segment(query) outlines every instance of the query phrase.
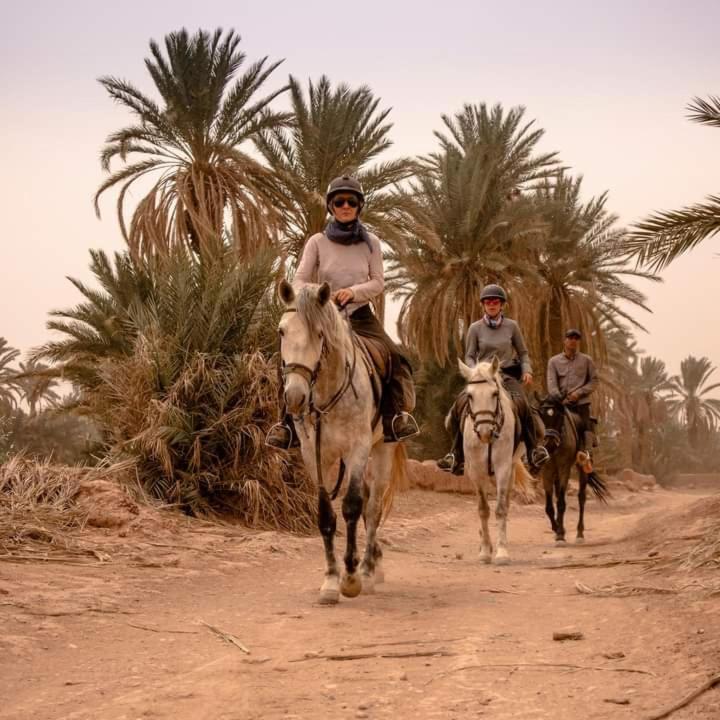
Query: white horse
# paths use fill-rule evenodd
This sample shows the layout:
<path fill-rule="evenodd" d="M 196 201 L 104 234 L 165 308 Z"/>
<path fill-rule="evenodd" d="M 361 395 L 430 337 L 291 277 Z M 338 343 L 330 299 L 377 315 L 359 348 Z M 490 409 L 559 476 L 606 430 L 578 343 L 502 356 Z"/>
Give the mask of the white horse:
<path fill-rule="evenodd" d="M 331 292 L 328 284 L 305 286 L 296 294 L 291 285 L 283 280 L 278 293 L 287 307 L 279 325 L 285 401 L 300 440 L 304 465 L 318 488 L 318 523 L 325 547 L 326 571 L 320 594 L 320 603 L 337 604 L 340 592 L 347 597 L 355 597 L 362 591 L 373 592 L 375 583 L 384 580 L 381 566 L 382 554 L 377 535 L 379 525 L 390 509 L 394 489 L 404 480 L 406 452 L 400 443 L 383 443 L 383 432 L 375 399 L 373 371 L 349 324 L 330 300 Z M 334 549 L 336 518 L 332 502 L 341 486 L 344 467 L 349 478 L 342 502 L 342 512 L 347 527 L 347 543 L 344 558 L 345 572 L 340 580 Z M 366 548 L 360 565 L 356 539 L 357 525 L 362 514 L 366 529 Z M 341 475 L 336 480 L 329 477 L 331 466 L 341 460 Z"/>
<path fill-rule="evenodd" d="M 510 560 L 507 545 L 507 519 L 510 502 L 510 497 L 514 482 L 525 485 L 527 474 L 521 459 L 524 446 L 519 442 L 520 434 L 513 401 L 503 385 L 498 361 L 495 357 L 492 362 L 480 362 L 472 368 L 459 361 L 460 372 L 466 380 L 467 408 L 462 425 L 465 456 L 465 473 L 476 485 L 479 495 L 479 512 L 481 520 L 481 561 L 489 564 L 492 560 L 499 565 L 508 564 Z M 490 510 L 486 494 L 487 484 L 494 481 L 497 497 L 495 513 L 498 526 L 497 546 L 494 558 L 489 529 Z"/>

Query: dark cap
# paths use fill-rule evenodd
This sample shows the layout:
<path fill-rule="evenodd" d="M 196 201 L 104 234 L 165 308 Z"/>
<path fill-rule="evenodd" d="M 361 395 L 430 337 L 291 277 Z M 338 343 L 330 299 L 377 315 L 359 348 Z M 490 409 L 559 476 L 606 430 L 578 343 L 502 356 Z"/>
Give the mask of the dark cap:
<path fill-rule="evenodd" d="M 573 328 L 566 330 L 565 336 L 566 338 L 575 337 L 579 339 L 583 338 L 582 337 L 582 333 L 578 330 Z"/>

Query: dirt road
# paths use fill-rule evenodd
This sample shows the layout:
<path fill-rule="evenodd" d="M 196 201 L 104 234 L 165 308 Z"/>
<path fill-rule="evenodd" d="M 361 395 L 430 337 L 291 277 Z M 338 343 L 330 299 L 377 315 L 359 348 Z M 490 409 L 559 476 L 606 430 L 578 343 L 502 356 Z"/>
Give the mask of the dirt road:
<path fill-rule="evenodd" d="M 0 717 L 15 720 L 136 720 L 149 718 L 232 720 L 289 718 L 543 718 L 564 719 L 643 718 L 684 696 L 720 668 L 720 601 L 692 593 L 603 598 L 578 593 L 576 580 L 595 588 L 627 581 L 660 587 L 667 578 L 641 575 L 643 563 L 590 568 L 553 566 L 648 557 L 648 547 L 624 538 L 647 513 L 673 511 L 697 500 L 699 496 L 663 491 L 618 496 L 607 509 L 588 503 L 586 545 L 555 548 L 541 506 L 512 506 L 509 527 L 513 564 L 500 568 L 478 564 L 478 521 L 473 498 L 412 491 L 400 497 L 384 532 L 386 581 L 376 593 L 328 607 L 315 604 L 323 570 L 321 540 L 270 533 L 215 531 L 206 527 L 122 542 L 134 552 L 91 565 L 0 563 Z M 720 717 L 720 687 L 673 715 L 673 720 Z M 554 631 L 581 631 L 581 640 L 553 641 Z M 219 636 L 203 622 L 235 637 L 251 654 Z M 354 659 L 325 659 L 325 655 L 371 655 Z M 569 528 L 577 518 L 570 501 Z"/>

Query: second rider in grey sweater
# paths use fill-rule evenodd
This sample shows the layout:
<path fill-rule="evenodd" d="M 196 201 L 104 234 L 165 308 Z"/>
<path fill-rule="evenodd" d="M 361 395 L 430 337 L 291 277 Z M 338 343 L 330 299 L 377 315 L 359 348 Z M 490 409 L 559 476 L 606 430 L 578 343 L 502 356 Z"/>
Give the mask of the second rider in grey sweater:
<path fill-rule="evenodd" d="M 526 446 L 531 472 L 536 473 L 549 458 L 546 448 L 537 442 L 538 431 L 537 422 L 521 386 L 532 384 L 532 368 L 523 336 L 516 322 L 504 316 L 502 310 L 507 297 L 503 288 L 497 285 L 488 285 L 482 290 L 481 299 L 485 313 L 482 319 L 470 325 L 466 338 L 465 363 L 471 367 L 478 362 L 490 361 L 495 355 L 499 360 L 504 385 L 514 400 L 522 427 L 522 437 Z M 458 474 L 463 473 L 464 455 L 461 421 L 465 410 L 467 399 L 463 391 L 452 408 L 450 433 L 453 437 L 453 446 L 451 452 L 437 463 L 440 468 Z"/>

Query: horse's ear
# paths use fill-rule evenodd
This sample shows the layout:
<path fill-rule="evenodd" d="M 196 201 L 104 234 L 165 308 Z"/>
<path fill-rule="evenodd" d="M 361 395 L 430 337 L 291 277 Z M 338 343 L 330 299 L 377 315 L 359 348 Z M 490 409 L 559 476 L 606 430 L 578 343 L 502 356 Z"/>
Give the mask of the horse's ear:
<path fill-rule="evenodd" d="M 279 286 L 278 291 L 279 296 L 284 303 L 288 305 L 294 301 L 295 297 L 295 293 L 293 288 L 291 284 L 287 282 L 287 280 L 283 278 Z"/>
<path fill-rule="evenodd" d="M 493 357 L 491 367 L 491 371 L 493 375 L 497 374 L 500 364 L 499 360 L 497 356 L 498 355 L 493 355 Z"/>
<path fill-rule="evenodd" d="M 458 357 L 458 366 L 461 374 L 466 380 L 470 380 L 472 375 L 472 369 L 467 365 L 460 359 Z"/>
<path fill-rule="evenodd" d="M 322 306 L 326 305 L 330 298 L 331 294 L 331 290 L 330 286 L 327 282 L 323 282 L 318 291 L 318 300 L 320 305 Z"/>

